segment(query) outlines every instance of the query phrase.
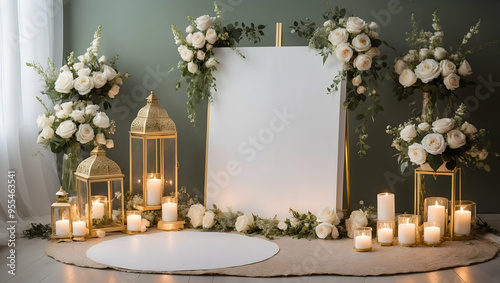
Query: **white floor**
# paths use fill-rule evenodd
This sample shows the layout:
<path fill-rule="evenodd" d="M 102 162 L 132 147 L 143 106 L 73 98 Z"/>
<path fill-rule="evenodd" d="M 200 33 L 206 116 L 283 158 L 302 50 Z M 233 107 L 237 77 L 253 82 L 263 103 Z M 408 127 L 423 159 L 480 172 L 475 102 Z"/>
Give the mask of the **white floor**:
<path fill-rule="evenodd" d="M 253 278 L 218 276 L 179 276 L 144 274 L 122 272 L 111 270 L 102 270 L 78 267 L 60 263 L 46 256 L 44 252 L 45 240 L 36 239 L 30 240 L 19 237 L 17 241 L 17 257 L 16 275 L 12 276 L 7 273 L 8 268 L 6 264 L 8 252 L 6 247 L 0 249 L 0 282 L 18 282 L 22 283 L 41 282 L 55 283 L 60 282 L 157 282 L 202 283 L 223 283 L 227 282 L 246 283 L 262 282 L 269 283 L 281 282 L 286 283 L 292 283 L 355 282 L 437 282 L 442 283 L 479 282 L 483 283 L 494 282 L 500 282 L 500 259 L 498 255 L 493 259 L 487 262 L 470 266 L 425 273 L 420 273 L 391 276 L 363 277 L 329 276 L 292 277 L 270 278 Z M 500 231 L 500 215 L 481 215 L 482 219 L 486 221 L 493 227 Z"/>

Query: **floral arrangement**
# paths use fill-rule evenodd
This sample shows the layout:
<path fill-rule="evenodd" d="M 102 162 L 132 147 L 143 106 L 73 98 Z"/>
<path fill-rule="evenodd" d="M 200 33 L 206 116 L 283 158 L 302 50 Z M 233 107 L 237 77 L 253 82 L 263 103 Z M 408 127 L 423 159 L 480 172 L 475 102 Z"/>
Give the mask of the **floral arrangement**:
<path fill-rule="evenodd" d="M 215 80 L 211 73 L 217 69 L 218 62 L 213 51 L 213 47 L 229 47 L 236 51 L 240 56 L 244 58 L 244 56 L 236 50 L 235 46 L 245 36 L 250 42 L 255 43 L 260 42 L 260 36 L 264 35 L 263 29 L 266 27 L 262 25 L 255 26 L 252 22 L 249 26 L 241 22 L 241 28 L 237 22 L 223 26 L 220 9 L 217 3 L 214 2 L 216 17 L 211 17 L 207 14 L 194 19 L 188 16 L 188 20 L 192 23 L 186 29 L 186 37 L 175 25 L 171 25 L 175 41 L 178 46 L 178 51 L 181 57 L 177 67 L 181 74 L 181 78 L 176 85 L 176 90 L 178 90 L 184 81 L 187 85 L 186 90 L 188 97 L 187 105 L 188 107 L 188 117 L 193 124 L 196 119 L 196 110 L 203 101 L 212 101 L 211 89 L 217 90 Z"/>
<path fill-rule="evenodd" d="M 453 170 L 458 164 L 468 167 L 474 167 L 490 172 L 490 166 L 484 162 L 489 155 L 485 138 L 486 132 L 483 128 L 479 130 L 474 126 L 463 119 L 466 112 L 466 106 L 461 104 L 455 114 L 454 118 L 446 118 L 436 119 L 431 125 L 420 117 L 411 119 L 407 122 L 396 127 L 387 126 L 387 133 L 393 135 L 393 141 L 392 146 L 398 150 L 398 161 L 402 173 L 408 167 L 410 162 L 415 165 L 422 165 L 427 163 L 436 172 L 444 163 L 447 170 Z"/>
<path fill-rule="evenodd" d="M 359 156 L 363 156 L 370 147 L 366 143 L 367 135 L 365 123 L 370 115 L 372 120 L 383 108 L 380 104 L 380 96 L 377 92 L 378 80 L 382 79 L 379 74 L 380 70 L 386 67 L 386 55 L 381 56 L 378 48 L 383 43 L 387 45 L 387 43 L 379 39 L 378 24 L 374 22 L 368 23 L 356 16 L 346 16 L 346 10 L 337 8 L 327 10 L 323 15 L 325 21 L 322 26 L 316 28 L 316 24 L 308 19 L 299 23 L 295 21 L 291 31 L 309 40 L 309 47 L 319 51 L 324 63 L 331 54 L 344 63 L 343 69 L 334 77 L 333 82 L 327 89 L 328 94 L 333 90 L 337 90 L 342 80 L 347 80 L 347 95 L 345 105 L 349 110 L 354 111 L 367 99 L 371 99 L 371 104 L 368 108 L 372 115 L 362 113 L 357 115 L 356 120 L 363 120 L 356 128 L 358 135 Z"/>

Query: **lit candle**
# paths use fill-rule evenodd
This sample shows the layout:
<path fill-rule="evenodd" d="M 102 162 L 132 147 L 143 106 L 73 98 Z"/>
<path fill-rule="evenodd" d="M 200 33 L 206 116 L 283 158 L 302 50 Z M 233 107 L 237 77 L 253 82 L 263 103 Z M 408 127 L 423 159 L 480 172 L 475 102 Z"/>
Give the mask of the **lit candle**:
<path fill-rule="evenodd" d="M 69 235 L 70 231 L 69 230 L 69 220 L 67 219 L 63 219 L 56 221 L 56 235 L 59 236 L 65 236 Z"/>
<path fill-rule="evenodd" d="M 370 236 L 362 234 L 363 235 L 356 236 L 355 239 L 355 249 L 363 250 L 366 249 L 371 249 L 372 247 L 372 240 Z"/>
<path fill-rule="evenodd" d="M 398 242 L 402 244 L 405 244 L 410 245 L 415 244 L 415 224 L 413 223 L 409 223 L 409 220 L 407 220 L 407 223 L 400 223 L 398 226 Z"/>
<path fill-rule="evenodd" d="M 465 210 L 464 211 L 462 206 L 460 210 L 456 210 L 454 216 L 454 233 L 458 235 L 469 235 L 471 231 L 471 211 Z"/>
<path fill-rule="evenodd" d="M 428 243 L 436 243 L 440 242 L 441 233 L 440 230 L 441 230 L 440 227 L 432 226 L 428 227 L 425 227 L 424 230 L 424 241 Z"/>
<path fill-rule="evenodd" d="M 161 189 L 161 180 L 159 179 L 153 178 L 155 179 L 148 179 L 147 182 L 147 205 L 160 205 L 161 202 L 160 202 L 162 194 Z"/>
<path fill-rule="evenodd" d="M 73 222 L 73 235 L 76 236 L 82 236 L 86 235 L 86 225 L 84 221 L 79 220 Z"/>
<path fill-rule="evenodd" d="M 141 225 L 141 215 L 132 214 L 127 216 L 127 230 L 132 231 L 140 231 Z"/>
<path fill-rule="evenodd" d="M 169 222 L 173 222 L 178 220 L 177 209 L 177 203 L 176 203 L 167 202 L 162 204 L 162 220 L 165 221 Z"/>
<path fill-rule="evenodd" d="M 92 203 L 92 218 L 94 219 L 103 218 L 104 214 L 104 204 L 97 201 Z"/>
<path fill-rule="evenodd" d="M 441 235 L 444 235 L 445 230 L 446 216 L 445 211 L 445 207 L 441 205 L 438 205 L 438 204 L 437 200 L 435 205 L 429 205 L 428 208 L 428 217 L 427 221 L 430 222 L 435 222 L 439 223 L 441 229 L 440 230 Z"/>
<path fill-rule="evenodd" d="M 377 230 L 377 239 L 379 243 L 389 244 L 393 243 L 393 229 L 391 228 L 381 228 Z"/>
<path fill-rule="evenodd" d="M 395 216 L 395 199 L 394 194 L 390 193 L 379 193 L 377 196 L 377 206 L 378 216 L 377 220 L 381 221 L 384 220 L 394 220 Z"/>

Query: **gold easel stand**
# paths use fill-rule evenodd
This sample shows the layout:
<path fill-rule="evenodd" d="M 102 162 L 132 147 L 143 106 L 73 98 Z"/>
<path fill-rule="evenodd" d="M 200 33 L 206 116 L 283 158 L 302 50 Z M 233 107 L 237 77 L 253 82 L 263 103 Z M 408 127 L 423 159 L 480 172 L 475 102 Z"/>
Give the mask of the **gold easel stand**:
<path fill-rule="evenodd" d="M 446 171 L 440 171 L 424 170 L 420 167 L 414 170 L 415 179 L 414 180 L 414 212 L 416 215 L 420 215 L 420 211 L 421 195 L 421 179 L 427 175 L 431 175 L 435 177 L 440 176 L 451 176 L 451 194 L 449 210 L 450 219 L 449 226 L 448 224 L 449 229 L 448 233 L 443 237 L 446 240 L 463 240 L 470 239 L 470 237 L 463 237 L 465 236 L 455 237 L 454 232 L 455 208 L 456 202 L 458 193 L 458 200 L 461 201 L 461 168 L 455 168 L 454 170 Z"/>

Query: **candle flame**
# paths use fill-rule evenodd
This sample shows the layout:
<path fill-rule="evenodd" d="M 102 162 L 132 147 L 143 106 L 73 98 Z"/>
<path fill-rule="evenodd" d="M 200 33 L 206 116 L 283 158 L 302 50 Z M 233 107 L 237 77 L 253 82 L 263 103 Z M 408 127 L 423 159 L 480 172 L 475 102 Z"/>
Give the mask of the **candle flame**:
<path fill-rule="evenodd" d="M 435 205 L 438 206 L 438 202 L 436 201 Z"/>
<path fill-rule="evenodd" d="M 409 218 L 407 218 L 406 221 L 407 224 L 409 224 Z"/>
<path fill-rule="evenodd" d="M 139 179 L 136 181 L 139 183 L 141 183 L 141 180 Z"/>
<path fill-rule="evenodd" d="M 388 196 L 389 194 L 390 193 L 385 193 L 385 196 Z"/>
<path fill-rule="evenodd" d="M 463 211 L 463 207 L 461 207 L 461 211 Z"/>

